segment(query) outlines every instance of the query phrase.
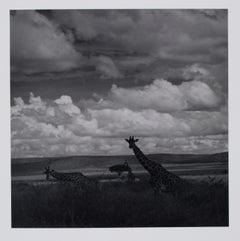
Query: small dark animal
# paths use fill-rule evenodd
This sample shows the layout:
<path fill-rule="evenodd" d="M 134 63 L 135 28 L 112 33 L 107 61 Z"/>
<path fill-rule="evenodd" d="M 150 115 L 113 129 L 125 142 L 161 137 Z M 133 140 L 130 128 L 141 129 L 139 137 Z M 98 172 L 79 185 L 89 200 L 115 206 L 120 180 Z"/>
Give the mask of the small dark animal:
<path fill-rule="evenodd" d="M 120 177 L 123 172 L 133 173 L 132 172 L 131 167 L 129 166 L 127 161 L 125 161 L 124 164 L 114 165 L 110 167 L 109 166 L 109 171 L 112 172 L 116 172 Z"/>

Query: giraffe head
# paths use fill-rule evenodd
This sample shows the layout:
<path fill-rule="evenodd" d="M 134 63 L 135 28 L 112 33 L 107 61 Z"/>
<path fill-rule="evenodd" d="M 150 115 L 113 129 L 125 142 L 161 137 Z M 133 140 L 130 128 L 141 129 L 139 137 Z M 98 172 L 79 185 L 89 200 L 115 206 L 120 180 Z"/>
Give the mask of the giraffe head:
<path fill-rule="evenodd" d="M 129 144 L 129 148 L 131 149 L 135 146 L 135 142 L 136 142 L 140 139 L 134 139 L 134 136 L 130 136 L 129 139 L 125 139 L 128 143 Z"/>

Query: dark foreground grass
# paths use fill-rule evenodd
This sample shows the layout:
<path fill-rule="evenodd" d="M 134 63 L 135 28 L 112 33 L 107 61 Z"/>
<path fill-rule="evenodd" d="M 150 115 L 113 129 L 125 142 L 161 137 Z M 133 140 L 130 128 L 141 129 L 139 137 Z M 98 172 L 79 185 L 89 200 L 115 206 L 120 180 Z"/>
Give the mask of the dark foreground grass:
<path fill-rule="evenodd" d="M 171 227 L 194 226 L 228 226 L 228 189 L 226 184 L 221 182 L 206 182 L 192 183 L 187 185 L 181 190 L 174 194 L 160 194 L 155 197 L 147 182 L 143 181 L 133 184 L 122 184 L 118 183 L 112 184 L 103 184 L 101 191 L 91 190 L 85 193 L 80 192 L 77 187 L 69 185 L 58 184 L 42 186 L 36 186 L 24 184 L 12 184 L 12 226 L 15 227 Z"/>

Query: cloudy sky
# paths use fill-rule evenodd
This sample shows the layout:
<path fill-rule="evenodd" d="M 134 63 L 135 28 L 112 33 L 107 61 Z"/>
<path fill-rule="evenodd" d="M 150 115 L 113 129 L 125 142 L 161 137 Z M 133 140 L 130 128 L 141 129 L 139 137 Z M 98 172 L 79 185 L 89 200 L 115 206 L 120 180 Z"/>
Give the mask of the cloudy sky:
<path fill-rule="evenodd" d="M 10 21 L 11 59 L 11 111 L 12 157 L 83 155 L 118 155 L 131 153 L 123 139 L 133 134 L 140 139 L 139 146 L 147 153 L 210 153 L 226 151 L 228 142 L 228 110 L 227 106 L 228 92 L 228 54 L 227 11 L 222 10 L 76 10 L 28 11 L 11 11 Z"/>

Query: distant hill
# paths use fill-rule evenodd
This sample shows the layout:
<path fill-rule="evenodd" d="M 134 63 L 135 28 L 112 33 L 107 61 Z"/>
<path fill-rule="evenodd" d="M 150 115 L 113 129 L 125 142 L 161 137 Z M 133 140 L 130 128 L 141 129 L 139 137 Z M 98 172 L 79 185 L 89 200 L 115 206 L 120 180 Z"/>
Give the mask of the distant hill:
<path fill-rule="evenodd" d="M 207 154 L 154 154 L 148 155 L 149 158 L 154 160 L 159 161 L 162 163 L 179 163 L 198 162 L 228 162 L 228 152 L 221 152 L 223 153 Z"/>
<path fill-rule="evenodd" d="M 88 163 L 94 161 L 94 166 L 97 159 L 100 162 L 107 160 L 110 161 L 111 159 L 115 161 L 117 160 L 122 161 L 126 159 L 130 162 L 136 160 L 135 156 L 133 155 L 121 155 L 119 156 L 76 156 L 54 157 L 44 157 L 22 158 L 12 158 L 11 161 L 12 164 L 35 163 L 39 162 L 43 163 L 44 162 L 48 163 L 50 162 L 52 163 L 64 161 L 80 161 L 84 164 L 86 161 L 87 163 L 85 164 L 89 165 L 91 163 Z M 223 153 L 207 154 L 167 154 L 169 153 L 163 154 L 152 154 L 146 155 L 148 158 L 163 163 L 185 163 L 197 161 L 198 162 L 209 162 L 211 159 L 211 162 L 215 162 L 215 161 L 219 162 L 224 162 L 228 161 L 228 152 L 221 152 Z"/>
<path fill-rule="evenodd" d="M 40 170 L 44 170 L 44 167 L 49 165 L 53 168 L 58 170 L 81 169 L 105 169 L 107 170 L 109 166 L 124 162 L 126 159 L 130 165 L 141 166 L 134 155 L 129 156 L 125 156 L 80 156 L 58 157 L 36 158 L 19 158 L 11 160 L 11 167 L 12 175 L 17 175 L 21 173 L 25 173 L 25 174 L 34 172 L 39 173 Z M 209 154 L 205 155 L 183 154 L 153 154 L 147 155 L 149 159 L 153 160 L 162 164 L 176 164 L 203 163 L 214 163 L 214 162 L 227 164 L 228 160 L 228 152 L 222 152 L 224 153 Z"/>

